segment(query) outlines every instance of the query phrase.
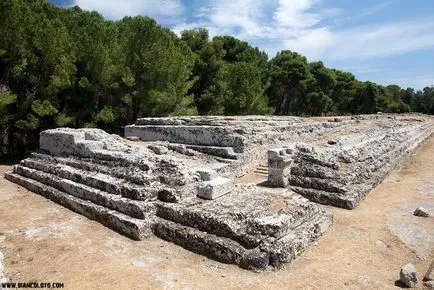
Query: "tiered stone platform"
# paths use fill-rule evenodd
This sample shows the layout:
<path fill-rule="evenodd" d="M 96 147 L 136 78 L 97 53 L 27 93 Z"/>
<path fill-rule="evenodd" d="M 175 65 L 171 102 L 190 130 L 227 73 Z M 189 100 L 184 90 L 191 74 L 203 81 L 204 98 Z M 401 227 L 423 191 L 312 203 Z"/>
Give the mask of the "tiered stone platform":
<path fill-rule="evenodd" d="M 32 155 L 15 166 L 13 172 L 6 173 L 6 178 L 89 218 L 97 221 L 133 239 L 141 240 L 152 234 L 219 261 L 237 264 L 246 269 L 261 271 L 270 267 L 279 268 L 296 257 L 314 240 L 324 233 L 332 223 L 331 215 L 321 210 L 314 204 L 297 194 L 286 190 L 261 188 L 254 185 L 233 185 L 233 180 L 220 175 L 221 163 L 212 162 L 204 156 L 190 156 L 171 150 L 165 151 L 162 143 L 149 143 L 133 146 L 129 141 L 96 129 L 56 129 L 42 132 L 40 138 L 40 152 Z"/>
<path fill-rule="evenodd" d="M 317 140 L 313 144 L 301 143 L 291 143 L 283 148 L 268 150 L 269 181 L 272 186 L 288 187 L 315 202 L 351 209 L 357 206 L 364 197 L 395 168 L 399 167 L 403 160 L 408 157 L 427 138 L 431 136 L 434 130 L 434 123 L 432 118 L 397 118 L 393 116 L 376 118 L 366 116 L 357 118 L 362 125 L 346 134 L 331 136 L 327 139 Z"/>
<path fill-rule="evenodd" d="M 226 172 L 231 176 L 241 176 L 254 170 L 266 156 L 267 150 L 273 146 L 298 141 L 310 141 L 324 134 L 337 131 L 348 126 L 356 124 L 356 120 L 349 118 L 338 122 L 330 121 L 315 122 L 310 119 L 287 116 L 239 116 L 235 117 L 213 116 L 201 117 L 203 116 L 193 117 L 145 118 L 137 120 L 135 124 L 125 127 L 125 138 L 137 138 L 143 141 L 163 141 L 168 142 L 168 148 L 189 155 L 194 155 L 194 152 L 201 152 L 214 157 L 216 161 L 228 164 L 220 172 Z"/>
<path fill-rule="evenodd" d="M 311 201 L 352 208 L 379 182 L 433 132 L 433 119 L 425 116 L 389 116 L 377 115 L 326 119 L 313 119 L 290 117 L 190 117 L 140 119 L 125 129 L 126 139 L 95 129 L 72 129 L 64 128 L 44 131 L 40 135 L 40 150 L 14 166 L 13 172 L 6 173 L 6 178 L 135 240 L 143 240 L 151 234 L 213 259 L 256 271 L 282 267 L 296 257 L 331 226 L 333 217 Z M 235 177 L 254 174 L 263 179 L 268 174 L 268 184 L 243 184 Z M 280 148 L 268 152 L 268 166 L 265 162 L 269 148 Z"/>

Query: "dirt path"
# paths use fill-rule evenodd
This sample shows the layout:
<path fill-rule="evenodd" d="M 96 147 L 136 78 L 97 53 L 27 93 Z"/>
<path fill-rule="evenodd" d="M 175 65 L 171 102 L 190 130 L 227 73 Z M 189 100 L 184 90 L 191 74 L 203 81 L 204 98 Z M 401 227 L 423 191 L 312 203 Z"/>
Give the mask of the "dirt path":
<path fill-rule="evenodd" d="M 350 211 L 329 207 L 325 207 L 334 213 L 335 222 L 331 230 L 297 259 L 283 270 L 278 272 L 252 273 L 231 265 L 222 264 L 192 253 L 174 245 L 155 238 L 139 242 L 132 241 L 102 226 L 3 179 L 3 173 L 11 167 L 0 166 L 0 244 L 5 256 L 5 273 L 9 280 L 20 282 L 63 282 L 66 289 L 229 289 L 396 289 L 395 283 L 401 266 L 410 262 L 415 265 L 421 278 L 434 256 L 434 217 L 425 219 L 414 217 L 411 213 L 415 206 L 423 205 L 434 213 L 434 136 L 424 144 L 413 157 L 368 195 L 357 209 Z"/>

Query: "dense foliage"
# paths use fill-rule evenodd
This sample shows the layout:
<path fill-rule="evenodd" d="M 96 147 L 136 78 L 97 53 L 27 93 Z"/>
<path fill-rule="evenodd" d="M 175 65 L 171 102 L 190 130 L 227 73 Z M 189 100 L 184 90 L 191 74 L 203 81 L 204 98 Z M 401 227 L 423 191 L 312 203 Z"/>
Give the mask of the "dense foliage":
<path fill-rule="evenodd" d="M 192 115 L 229 115 L 252 114 L 317 115 L 351 114 L 383 112 L 406 112 L 413 111 L 434 114 L 434 87 L 428 87 L 421 91 L 401 88 L 395 85 L 385 87 L 369 82 L 358 82 L 352 74 L 325 67 L 322 62 L 309 63 L 305 57 L 290 51 L 282 51 L 269 61 L 266 54 L 244 42 L 229 36 L 221 36 L 210 39 L 206 29 L 184 31 L 180 38 L 148 17 L 127 17 L 119 21 L 106 21 L 97 12 L 86 12 L 77 7 L 65 9 L 51 5 L 45 0 L 1 0 L 0 5 L 0 132 L 3 152 L 6 144 L 11 149 L 21 150 L 36 145 L 40 130 L 62 126 L 77 127 L 99 127 L 112 132 L 120 133 L 125 125 L 134 122 L 136 118 L 145 116 Z"/>

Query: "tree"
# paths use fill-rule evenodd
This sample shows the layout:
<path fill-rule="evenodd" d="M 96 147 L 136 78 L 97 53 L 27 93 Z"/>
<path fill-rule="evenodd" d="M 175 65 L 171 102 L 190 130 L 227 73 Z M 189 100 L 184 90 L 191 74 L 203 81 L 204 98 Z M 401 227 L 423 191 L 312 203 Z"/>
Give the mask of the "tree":
<path fill-rule="evenodd" d="M 303 113 L 304 109 L 307 106 L 305 97 L 306 93 L 307 83 L 311 76 L 308 64 L 306 58 L 294 52 L 288 51 L 282 51 L 277 54 L 275 58 L 271 59 L 268 75 L 269 76 L 270 86 L 267 93 L 270 99 L 271 103 L 276 109 L 276 113 L 283 115 Z"/>
<path fill-rule="evenodd" d="M 223 105 L 224 105 L 226 115 L 234 115 L 239 114 L 243 115 L 256 114 L 271 114 L 274 110 L 268 106 L 268 101 L 264 95 L 261 83 L 261 72 L 258 67 L 252 64 L 244 62 L 236 62 L 238 63 L 229 64 L 228 73 L 228 84 Z"/>
<path fill-rule="evenodd" d="M 78 6 L 66 9 L 49 4 L 47 0 L 1 0 L 0 6 L 0 127 L 2 138 L 13 148 L 23 151 L 38 146 L 38 135 L 41 130 L 62 126 L 75 127 L 99 127 L 114 133 L 122 133 L 123 127 L 134 122 L 138 117 L 180 115 L 213 115 L 262 114 L 326 115 L 335 114 L 415 111 L 432 114 L 434 104 L 433 87 L 426 87 L 422 92 L 409 88 L 403 89 L 395 85 L 384 87 L 371 82 L 359 83 L 351 73 L 328 68 L 321 62 L 308 63 L 305 57 L 295 52 L 281 51 L 270 61 L 264 52 L 232 36 L 217 36 L 210 40 L 207 29 L 185 30 L 180 37 L 148 17 L 127 17 L 119 21 L 106 21 L 99 13 L 83 11 Z"/>

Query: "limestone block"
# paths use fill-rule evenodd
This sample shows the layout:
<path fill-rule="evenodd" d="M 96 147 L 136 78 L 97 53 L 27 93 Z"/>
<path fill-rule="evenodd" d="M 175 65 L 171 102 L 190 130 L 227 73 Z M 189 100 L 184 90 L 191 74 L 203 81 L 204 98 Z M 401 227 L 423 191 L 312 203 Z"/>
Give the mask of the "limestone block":
<path fill-rule="evenodd" d="M 147 147 L 155 153 L 155 154 L 159 155 L 163 155 L 167 153 L 169 149 L 166 146 L 157 144 L 152 144 L 154 145 L 150 145 Z"/>
<path fill-rule="evenodd" d="M 197 189 L 198 193 L 197 192 L 198 197 L 200 197 L 206 199 L 211 199 L 209 200 L 215 199 L 223 195 L 228 193 L 232 190 L 233 184 L 233 180 L 228 178 L 225 178 L 219 177 L 208 181 L 206 181 L 200 184 Z"/>
<path fill-rule="evenodd" d="M 428 217 L 430 216 L 429 211 L 422 207 L 418 207 L 420 208 L 416 208 L 413 213 L 414 216 L 424 217 Z"/>
<path fill-rule="evenodd" d="M 218 177 L 218 175 L 216 171 L 208 168 L 204 168 L 196 171 L 199 175 L 202 181 L 209 181 Z"/>
<path fill-rule="evenodd" d="M 232 131 L 233 130 L 218 126 L 178 126 L 154 125 L 150 126 L 142 125 L 131 125 L 125 127 L 125 136 L 137 136 L 146 141 L 168 141 L 171 143 L 177 143 L 193 145 L 215 146 L 228 147 L 233 147 L 235 152 L 240 153 L 244 152 L 244 148 L 246 144 L 246 137 Z"/>
<path fill-rule="evenodd" d="M 61 154 L 73 154 L 75 145 L 78 140 L 84 140 L 86 135 L 81 131 L 75 130 L 68 128 L 62 128 L 61 130 L 59 129 L 47 130 L 40 133 L 40 149 L 56 155 Z"/>
<path fill-rule="evenodd" d="M 414 288 L 418 287 L 418 280 L 415 266 L 411 264 L 407 264 L 401 268 L 400 275 L 400 280 L 405 286 L 410 288 Z"/>
<path fill-rule="evenodd" d="M 282 148 L 278 149 L 272 149 L 267 151 L 268 157 L 268 179 L 269 183 L 273 186 L 283 187 L 287 187 L 289 184 L 289 179 L 293 162 L 292 152 L 292 148 Z"/>

